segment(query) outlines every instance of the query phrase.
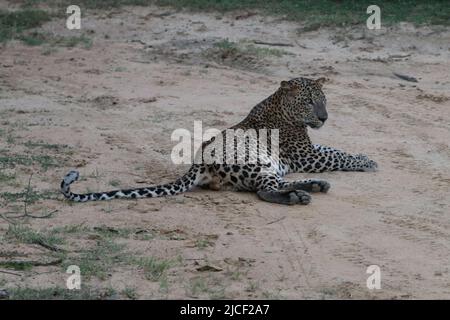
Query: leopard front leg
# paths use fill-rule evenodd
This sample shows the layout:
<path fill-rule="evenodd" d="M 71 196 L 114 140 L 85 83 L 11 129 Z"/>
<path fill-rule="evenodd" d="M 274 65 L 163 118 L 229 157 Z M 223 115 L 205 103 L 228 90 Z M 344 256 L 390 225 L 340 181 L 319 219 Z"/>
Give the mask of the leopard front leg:
<path fill-rule="evenodd" d="M 305 191 L 300 188 L 296 189 L 291 186 L 289 188 L 285 187 L 285 183 L 282 178 L 276 175 L 263 174 L 256 180 L 260 182 L 255 185 L 257 190 L 257 194 L 259 198 L 265 201 L 275 203 L 287 205 L 301 204 L 305 205 L 309 204 L 311 200 L 311 196 Z"/>
<path fill-rule="evenodd" d="M 378 167 L 377 163 L 369 158 L 369 157 L 363 154 L 359 154 L 355 155 L 349 155 L 345 158 L 344 163 L 341 170 L 344 171 L 354 171 L 373 172 L 377 171 Z"/>
<path fill-rule="evenodd" d="M 313 148 L 309 151 L 312 153 L 305 157 L 300 158 L 297 162 L 298 172 L 314 172 L 335 171 L 339 170 L 344 171 L 357 171 L 372 172 L 377 170 L 378 166 L 376 162 L 370 159 L 366 155 L 360 154 L 354 155 L 329 147 L 318 145 L 313 145 Z"/>
<path fill-rule="evenodd" d="M 330 188 L 330 184 L 326 181 L 324 180 L 308 179 L 306 180 L 302 180 L 290 182 L 284 181 L 280 182 L 279 186 L 279 190 L 287 191 L 290 190 L 303 190 L 309 192 L 318 192 L 327 193 Z"/>

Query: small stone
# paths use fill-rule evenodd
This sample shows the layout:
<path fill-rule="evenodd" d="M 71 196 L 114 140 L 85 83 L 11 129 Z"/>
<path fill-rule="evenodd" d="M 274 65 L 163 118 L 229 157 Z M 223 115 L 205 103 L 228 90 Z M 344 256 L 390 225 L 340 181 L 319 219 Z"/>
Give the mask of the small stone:
<path fill-rule="evenodd" d="M 9 294 L 6 290 L 2 289 L 0 289 L 0 300 L 5 299 L 9 299 Z"/>

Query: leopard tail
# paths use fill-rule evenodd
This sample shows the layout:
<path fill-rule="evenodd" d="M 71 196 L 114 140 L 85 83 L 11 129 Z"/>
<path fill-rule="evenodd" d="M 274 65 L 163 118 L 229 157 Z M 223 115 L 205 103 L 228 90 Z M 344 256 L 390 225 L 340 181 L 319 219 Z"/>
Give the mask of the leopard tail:
<path fill-rule="evenodd" d="M 67 174 L 66 174 L 61 183 L 60 189 L 64 196 L 71 201 L 80 202 L 103 200 L 108 200 L 122 198 L 147 198 L 160 197 L 178 194 L 187 191 L 197 184 L 200 180 L 202 175 L 200 171 L 200 166 L 193 165 L 188 172 L 174 182 L 160 185 L 143 187 L 141 188 L 116 190 L 104 192 L 78 194 L 70 191 L 70 185 L 79 179 L 79 171 L 71 171 Z"/>

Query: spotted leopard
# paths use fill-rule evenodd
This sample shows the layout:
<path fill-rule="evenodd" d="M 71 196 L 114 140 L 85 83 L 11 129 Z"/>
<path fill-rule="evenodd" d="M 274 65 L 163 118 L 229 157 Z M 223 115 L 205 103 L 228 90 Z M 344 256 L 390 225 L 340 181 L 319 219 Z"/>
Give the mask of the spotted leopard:
<path fill-rule="evenodd" d="M 174 182 L 141 188 L 94 193 L 78 194 L 70 192 L 70 185 L 80 177 L 78 171 L 70 171 L 61 181 L 61 191 L 67 199 L 79 202 L 125 198 L 159 197 L 178 194 L 187 191 L 196 186 L 217 190 L 228 188 L 256 192 L 261 200 L 281 204 L 308 204 L 311 200 L 310 192 L 327 192 L 331 185 L 323 180 L 310 179 L 289 182 L 283 179 L 286 174 L 303 172 L 312 173 L 341 170 L 346 171 L 374 171 L 378 168 L 376 162 L 361 154 L 354 155 L 329 147 L 313 144 L 308 136 L 307 127 L 318 129 L 327 121 L 326 99 L 322 89 L 325 78 L 315 80 L 300 77 L 287 81 L 282 81 L 277 91 L 255 106 L 244 120 L 229 129 L 254 130 L 258 133 L 261 128 L 271 132 L 277 129 L 279 142 L 277 157 L 273 156 L 275 147 L 268 143 L 266 157 L 255 162 L 233 162 L 238 156 L 237 152 L 232 154 L 220 149 L 209 147 L 220 139 L 226 145 L 225 131 L 203 144 L 196 156 L 201 157 L 199 162 L 195 162 L 186 173 Z M 247 160 L 258 151 L 258 146 L 245 139 L 244 144 L 245 158 Z M 223 151 L 221 156 L 225 161 L 205 162 L 204 157 L 212 149 L 210 156 L 219 151 Z M 228 139 L 237 148 L 237 141 Z"/>

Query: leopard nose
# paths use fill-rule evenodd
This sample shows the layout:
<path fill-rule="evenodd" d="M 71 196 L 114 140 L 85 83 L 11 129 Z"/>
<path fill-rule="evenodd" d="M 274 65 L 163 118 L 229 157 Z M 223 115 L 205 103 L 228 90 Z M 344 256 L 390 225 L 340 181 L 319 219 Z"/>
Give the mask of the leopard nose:
<path fill-rule="evenodd" d="M 324 122 L 327 120 L 328 116 L 328 115 L 325 104 L 323 101 L 319 101 L 319 102 L 314 103 L 314 112 L 317 117 L 320 121 Z"/>
<path fill-rule="evenodd" d="M 328 118 L 328 116 L 326 115 L 324 116 L 322 116 L 318 117 L 320 121 L 325 122 Z"/>

